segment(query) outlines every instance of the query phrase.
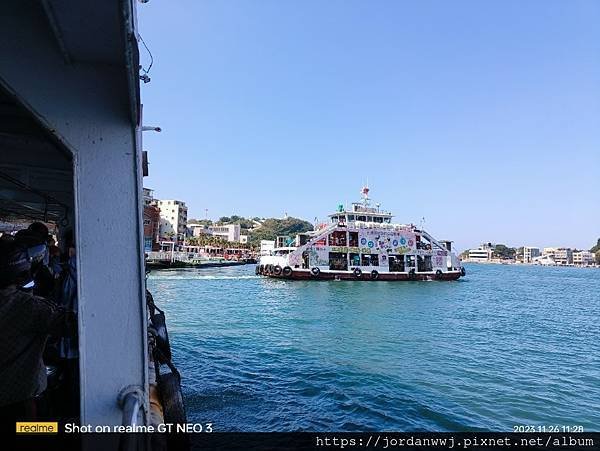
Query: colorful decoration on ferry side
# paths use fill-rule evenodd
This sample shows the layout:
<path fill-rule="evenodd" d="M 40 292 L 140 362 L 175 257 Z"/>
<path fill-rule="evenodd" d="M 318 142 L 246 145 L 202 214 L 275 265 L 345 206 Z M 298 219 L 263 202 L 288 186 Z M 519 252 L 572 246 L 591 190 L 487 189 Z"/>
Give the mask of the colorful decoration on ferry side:
<path fill-rule="evenodd" d="M 329 252 L 327 248 L 321 247 L 308 247 L 309 257 L 309 263 L 310 267 L 319 266 L 329 266 Z"/>
<path fill-rule="evenodd" d="M 406 231 L 401 232 L 393 230 L 377 230 L 361 229 L 359 232 L 359 244 L 368 251 L 373 250 L 384 252 L 399 254 L 403 254 L 415 251 L 416 238 L 414 233 Z"/>
<path fill-rule="evenodd" d="M 305 247 L 300 252 L 296 251 L 290 255 L 290 264 L 300 264 L 300 258 L 295 258 L 296 256 L 300 257 L 302 251 L 308 251 L 309 261 L 309 266 L 327 266 L 329 263 L 329 252 L 336 252 L 345 253 L 358 252 L 364 254 L 370 254 L 374 253 L 383 254 L 397 254 L 418 253 L 416 249 L 416 237 L 415 233 L 409 231 L 360 229 L 358 242 L 360 247 L 336 246 L 328 246 L 326 237 L 325 236 L 312 244 Z"/>
<path fill-rule="evenodd" d="M 302 253 L 300 252 L 293 252 L 289 254 L 288 259 L 288 264 L 293 267 L 297 265 L 300 266 L 302 263 Z"/>

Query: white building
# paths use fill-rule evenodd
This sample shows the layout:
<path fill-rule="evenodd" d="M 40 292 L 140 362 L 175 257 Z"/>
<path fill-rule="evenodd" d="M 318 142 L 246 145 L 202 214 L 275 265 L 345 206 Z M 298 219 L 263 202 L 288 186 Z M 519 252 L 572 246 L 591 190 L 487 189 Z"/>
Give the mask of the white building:
<path fill-rule="evenodd" d="M 210 233 L 207 226 L 203 224 L 193 223 L 191 223 L 187 225 L 188 232 L 188 236 L 189 236 L 197 237 L 202 235 L 211 234 Z"/>
<path fill-rule="evenodd" d="M 535 258 L 541 255 L 540 250 L 540 249 L 536 247 L 532 247 L 526 246 L 523 249 L 523 262 L 526 263 L 532 263 Z"/>
<path fill-rule="evenodd" d="M 554 254 L 554 259 L 557 265 L 568 265 L 573 264 L 573 253 L 572 249 L 568 248 L 557 248 Z"/>
<path fill-rule="evenodd" d="M 187 221 L 187 207 L 183 201 L 173 200 L 158 200 L 157 205 L 160 210 L 160 222 L 159 233 L 161 238 L 165 238 L 176 237 L 181 239 L 186 235 Z"/>
<path fill-rule="evenodd" d="M 572 249 L 568 248 L 554 247 L 545 247 L 543 249 L 542 256 L 548 258 L 552 259 L 556 265 L 568 265 L 573 264 L 573 253 Z"/>
<path fill-rule="evenodd" d="M 204 235 L 216 236 L 224 239 L 230 242 L 238 242 L 244 244 L 248 242 L 248 235 L 240 235 L 241 227 L 239 224 L 215 225 L 208 226 L 203 224 L 193 223 L 189 223 L 187 227 L 188 236 L 198 237 Z"/>
<path fill-rule="evenodd" d="M 478 247 L 480 248 L 474 249 L 470 249 L 468 252 L 468 260 L 474 262 L 487 262 L 491 261 L 493 254 L 493 248 L 494 246 L 489 243 L 484 243 Z"/>
<path fill-rule="evenodd" d="M 583 251 L 574 251 L 572 254 L 573 264 L 579 266 L 589 266 L 595 264 L 595 256 L 592 252 L 581 250 Z"/>
<path fill-rule="evenodd" d="M 226 225 L 217 225 L 209 226 L 208 230 L 213 236 L 217 236 L 221 237 L 226 240 L 232 242 L 240 242 L 240 224 L 228 224 Z"/>

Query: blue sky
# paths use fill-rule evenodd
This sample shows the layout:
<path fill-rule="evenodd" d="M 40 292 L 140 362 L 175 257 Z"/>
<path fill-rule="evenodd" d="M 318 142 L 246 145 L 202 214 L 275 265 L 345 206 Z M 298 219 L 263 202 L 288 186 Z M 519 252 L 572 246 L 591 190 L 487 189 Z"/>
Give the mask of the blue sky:
<path fill-rule="evenodd" d="M 152 1 L 138 6 L 140 30 L 154 57 L 150 83 L 142 87 L 145 124 L 162 126 L 163 133 L 144 133 L 144 149 L 149 151 L 150 175 L 144 182 L 160 197 L 187 201 L 190 217 L 217 217 L 231 214 L 280 217 L 285 213 L 312 221 L 333 211 L 338 203 L 357 200 L 361 185 L 368 179 L 373 198 L 395 213 L 398 222 L 417 223 L 425 216 L 425 228 L 439 238 L 450 238 L 462 249 L 487 240 L 515 245 L 591 247 L 600 235 L 600 7 L 599 1 L 377 1 L 331 0 L 323 1 L 239 0 Z M 141 48 L 142 63 L 148 66 L 148 54 Z"/>

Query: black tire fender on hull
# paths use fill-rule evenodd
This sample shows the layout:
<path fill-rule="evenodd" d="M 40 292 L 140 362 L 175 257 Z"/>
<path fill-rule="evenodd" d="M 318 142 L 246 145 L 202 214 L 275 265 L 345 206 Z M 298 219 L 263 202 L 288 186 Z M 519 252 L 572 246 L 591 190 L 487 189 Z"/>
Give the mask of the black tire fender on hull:
<path fill-rule="evenodd" d="M 172 372 L 161 374 L 158 379 L 158 383 L 164 414 L 165 422 L 172 423 L 186 423 L 186 413 L 181 390 L 179 374 Z"/>

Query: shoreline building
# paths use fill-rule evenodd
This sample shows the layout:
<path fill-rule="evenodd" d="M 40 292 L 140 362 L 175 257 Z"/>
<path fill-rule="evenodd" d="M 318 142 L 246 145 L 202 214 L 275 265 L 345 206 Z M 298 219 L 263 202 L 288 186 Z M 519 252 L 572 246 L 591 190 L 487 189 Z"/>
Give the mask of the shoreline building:
<path fill-rule="evenodd" d="M 536 247 L 524 246 L 523 251 L 523 263 L 532 263 L 535 258 L 541 256 L 540 249 Z"/>
<path fill-rule="evenodd" d="M 483 243 L 476 249 L 470 249 L 468 252 L 468 261 L 475 262 L 490 262 L 493 256 L 494 246 L 490 243 Z"/>
<path fill-rule="evenodd" d="M 593 252 L 582 250 L 580 251 L 575 251 L 572 253 L 573 263 L 576 266 L 591 266 L 595 264 L 595 256 Z"/>
<path fill-rule="evenodd" d="M 568 265 L 573 264 L 573 252 L 571 248 L 557 248 L 554 254 L 554 260 L 557 265 Z"/>
<path fill-rule="evenodd" d="M 156 204 L 156 202 L 153 197 L 153 190 L 147 188 L 143 188 L 143 220 L 144 242 L 144 251 L 147 252 L 158 249 L 160 225 L 160 210 Z"/>
<path fill-rule="evenodd" d="M 187 207 L 183 201 L 175 200 L 157 200 L 157 205 L 160 210 L 160 225 L 159 234 L 161 240 L 174 238 L 178 241 L 183 239 L 185 237 L 187 225 Z"/>
<path fill-rule="evenodd" d="M 191 223 L 187 225 L 188 232 L 188 236 L 198 237 L 204 235 L 219 237 L 229 242 L 245 244 L 248 242 L 248 235 L 241 235 L 241 228 L 240 224 L 211 225 L 209 226 L 203 224 Z"/>
<path fill-rule="evenodd" d="M 190 223 L 187 225 L 188 235 L 189 236 L 194 237 L 198 237 L 202 235 L 209 235 L 208 226 L 207 226 L 203 224 L 195 223 Z"/>
<path fill-rule="evenodd" d="M 220 237 L 230 242 L 240 242 L 240 232 L 241 228 L 239 224 L 227 224 L 225 225 L 213 225 L 208 227 L 209 232 L 211 235 Z"/>

